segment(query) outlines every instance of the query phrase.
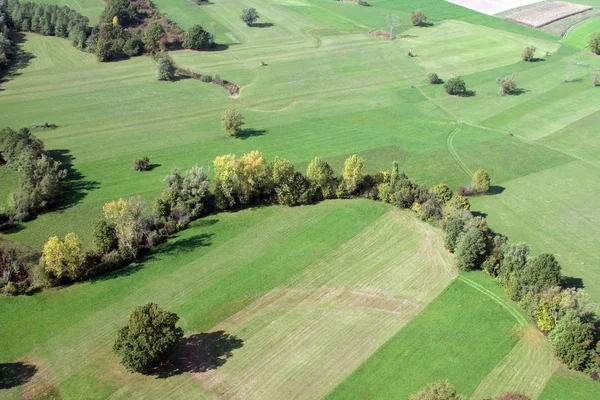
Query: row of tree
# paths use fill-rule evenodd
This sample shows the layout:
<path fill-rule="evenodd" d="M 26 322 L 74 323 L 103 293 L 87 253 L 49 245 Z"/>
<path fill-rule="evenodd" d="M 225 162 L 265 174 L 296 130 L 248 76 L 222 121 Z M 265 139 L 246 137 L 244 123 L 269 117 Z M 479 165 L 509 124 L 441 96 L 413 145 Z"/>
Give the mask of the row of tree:
<path fill-rule="evenodd" d="M 0 0 L 0 71 L 7 67 L 10 63 L 12 56 L 14 53 L 14 45 L 12 39 L 11 41 L 12 24 L 10 16 L 8 12 L 8 4 L 7 0 Z"/>

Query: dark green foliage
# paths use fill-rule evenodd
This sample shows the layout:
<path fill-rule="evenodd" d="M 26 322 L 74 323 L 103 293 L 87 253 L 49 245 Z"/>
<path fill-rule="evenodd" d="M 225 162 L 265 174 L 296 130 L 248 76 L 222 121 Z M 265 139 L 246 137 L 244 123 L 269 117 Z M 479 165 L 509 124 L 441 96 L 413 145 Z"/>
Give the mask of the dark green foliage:
<path fill-rule="evenodd" d="M 519 278 L 524 290 L 533 292 L 534 293 L 539 293 L 553 286 L 558 286 L 561 281 L 561 267 L 553 254 L 541 254 L 528 260 L 524 267 L 519 273 Z"/>
<path fill-rule="evenodd" d="M 301 204 L 306 204 L 312 201 L 314 190 L 311 190 L 311 186 L 308 180 L 300 173 L 295 171 L 294 167 L 288 160 L 280 158 L 276 156 L 271 165 L 272 179 L 278 203 L 287 206 L 293 206 Z"/>
<path fill-rule="evenodd" d="M 600 55 L 600 32 L 596 32 L 592 34 L 591 34 L 589 38 L 588 45 L 592 52 L 598 55 Z"/>
<path fill-rule="evenodd" d="M 175 168 L 163 181 L 166 187 L 159 197 L 156 200 L 154 208 L 156 216 L 162 220 L 176 224 L 181 228 L 191 221 L 201 216 L 206 209 L 211 195 L 209 191 L 209 182 L 208 177 L 202 168 L 198 167 L 193 167 L 184 174 L 183 178 Z"/>
<path fill-rule="evenodd" d="M 213 80 L 212 76 L 208 75 L 202 75 L 201 80 L 202 82 L 207 83 L 211 83 Z"/>
<path fill-rule="evenodd" d="M 557 357 L 570 368 L 578 370 L 584 370 L 592 361 L 594 340 L 593 325 L 582 322 L 580 318 L 569 312 L 559 320 L 554 330 L 549 334 Z"/>
<path fill-rule="evenodd" d="M 39 139 L 33 136 L 28 128 L 22 128 L 18 131 L 9 128 L 5 128 L 0 131 L 0 160 L 4 161 L 8 167 L 16 171 L 21 171 L 43 154 L 44 148 L 43 142 Z"/>
<path fill-rule="evenodd" d="M 164 56 L 159 59 L 157 67 L 157 71 L 156 76 L 157 80 L 164 81 L 172 81 L 175 76 L 175 66 L 171 59 L 167 56 Z"/>
<path fill-rule="evenodd" d="M 530 246 L 526 243 L 520 242 L 522 243 L 510 244 L 506 244 L 503 249 L 503 254 L 502 261 L 500 265 L 500 274 L 506 276 L 514 272 L 519 271 L 524 267 L 527 261 L 527 258 L 531 250 Z"/>
<path fill-rule="evenodd" d="M 15 26 L 21 30 L 35 32 L 46 36 L 69 37 L 74 30 L 87 31 L 89 22 L 88 18 L 65 6 L 60 6 L 47 4 L 29 3 L 18 3 L 16 2 L 11 4 L 10 11 L 11 17 Z"/>
<path fill-rule="evenodd" d="M 157 22 L 153 22 L 145 29 L 142 35 L 142 41 L 147 52 L 155 53 L 160 50 L 160 44 L 165 34 L 164 29 L 161 24 Z"/>
<path fill-rule="evenodd" d="M 105 0 L 105 7 L 100 17 L 100 23 L 112 24 L 115 16 L 118 18 L 118 24 L 122 26 L 127 26 L 134 23 L 138 20 L 138 13 L 136 9 L 136 5 L 128 0 Z"/>
<path fill-rule="evenodd" d="M 131 38 L 130 33 L 119 25 L 108 24 L 104 24 L 94 28 L 91 37 L 94 37 L 95 43 L 95 51 L 98 61 L 104 62 L 125 57 L 124 48 L 128 40 Z"/>
<path fill-rule="evenodd" d="M 452 95 L 464 95 L 466 92 L 466 85 L 463 79 L 459 75 L 458 77 L 450 78 L 444 85 L 445 90 L 447 94 Z"/>
<path fill-rule="evenodd" d="M 94 231 L 93 235 L 94 239 L 94 244 L 97 251 L 102 254 L 106 254 L 112 251 L 117 249 L 118 245 L 118 239 L 116 233 L 115 226 L 109 223 L 103 218 L 96 223 L 94 227 Z"/>
<path fill-rule="evenodd" d="M 453 218 L 445 224 L 443 229 L 445 234 L 444 243 L 445 248 L 453 253 L 455 250 L 460 237 L 464 230 L 465 223 L 462 218 Z"/>
<path fill-rule="evenodd" d="M 435 73 L 431 73 L 428 75 L 428 79 L 430 83 L 431 84 L 435 84 L 439 83 L 440 80 L 438 75 Z"/>
<path fill-rule="evenodd" d="M 7 4 L 0 1 L 0 70 L 2 69 L 10 63 L 12 55 L 14 54 L 14 46 L 11 37 L 10 33 L 11 33 L 13 24 L 11 22 L 11 18 L 8 12 L 8 8 Z"/>
<path fill-rule="evenodd" d="M 508 239 L 504 236 L 498 235 L 493 238 L 491 242 L 491 249 L 488 251 L 489 255 L 484 262 L 482 266 L 485 271 L 492 276 L 498 276 L 500 268 L 500 266 L 504 256 L 503 249 L 507 245 Z"/>
<path fill-rule="evenodd" d="M 183 330 L 175 325 L 179 319 L 176 314 L 166 311 L 153 302 L 135 309 L 130 316 L 128 324 L 120 329 L 113 349 L 121 358 L 121 362 L 129 372 L 147 372 L 151 366 L 174 345 L 178 343 L 183 337 Z"/>
<path fill-rule="evenodd" d="M 187 49 L 198 50 L 205 49 L 210 47 L 210 33 L 206 31 L 198 24 L 193 25 L 185 32 L 183 41 L 182 46 Z"/>
<path fill-rule="evenodd" d="M 37 284 L 34 281 L 34 274 L 40 255 L 36 250 L 15 243 L 0 239 L 0 291 L 7 295 L 17 295 L 25 293 L 31 286 Z"/>
<path fill-rule="evenodd" d="M 240 19 L 249 26 L 251 26 L 259 17 L 258 12 L 253 8 L 246 8 L 248 9 L 243 9 Z"/>
<path fill-rule="evenodd" d="M 135 171 L 139 172 L 148 171 L 150 167 L 150 162 L 148 157 L 143 157 L 139 159 L 135 157 L 132 163 L 132 169 Z"/>
<path fill-rule="evenodd" d="M 443 216 L 443 212 L 442 208 L 440 204 L 437 200 L 432 198 L 433 199 L 429 199 L 422 204 L 419 213 L 420 217 L 424 220 L 432 220 L 434 221 L 439 219 Z"/>
<path fill-rule="evenodd" d="M 368 7 L 372 6 L 367 1 L 363 0 L 358 0 L 357 4 L 363 6 Z"/>
<path fill-rule="evenodd" d="M 455 258 L 456 264 L 459 269 L 468 271 L 478 269 L 486 256 L 486 248 L 487 248 L 485 235 L 482 231 L 474 228 L 470 228 L 460 237 L 455 249 Z"/>
<path fill-rule="evenodd" d="M 143 44 L 141 40 L 140 39 L 131 37 L 126 40 L 123 46 L 122 50 L 123 54 L 129 57 L 133 57 L 139 55 Z"/>

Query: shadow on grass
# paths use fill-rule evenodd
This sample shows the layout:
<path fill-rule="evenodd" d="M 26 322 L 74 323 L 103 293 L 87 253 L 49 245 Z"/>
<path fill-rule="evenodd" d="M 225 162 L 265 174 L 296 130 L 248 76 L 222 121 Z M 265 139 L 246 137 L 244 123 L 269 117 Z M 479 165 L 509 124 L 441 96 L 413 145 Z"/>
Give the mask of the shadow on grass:
<path fill-rule="evenodd" d="M 530 92 L 530 90 L 528 89 L 521 88 L 517 88 L 508 93 L 508 94 L 512 96 L 519 96 L 526 93 Z"/>
<path fill-rule="evenodd" d="M 163 165 L 156 163 L 152 163 L 154 164 L 149 164 L 148 167 L 147 171 L 151 171 L 162 166 Z"/>
<path fill-rule="evenodd" d="M 258 130 L 249 128 L 251 129 L 244 129 L 235 135 L 235 137 L 243 140 L 251 138 L 251 137 L 262 136 L 266 133 L 267 133 L 267 130 L 262 129 Z"/>
<path fill-rule="evenodd" d="M 585 287 L 582 278 L 564 276 L 562 278 L 562 283 L 565 288 L 569 288 L 584 289 Z"/>
<path fill-rule="evenodd" d="M 19 71 L 27 67 L 35 56 L 31 53 L 22 50 L 22 45 L 26 40 L 26 35 L 20 32 L 17 32 L 11 35 L 11 38 L 15 44 L 19 48 L 10 63 L 6 68 L 0 70 L 0 85 L 7 82 L 22 74 Z M 0 88 L 0 92 L 5 89 Z"/>
<path fill-rule="evenodd" d="M 249 25 L 250 27 L 257 28 L 266 28 L 273 27 L 274 25 L 273 23 L 267 22 L 264 22 L 260 23 L 253 23 Z"/>
<path fill-rule="evenodd" d="M 430 22 L 423 22 L 419 24 L 418 27 L 430 27 L 434 26 L 434 24 Z"/>
<path fill-rule="evenodd" d="M 503 193 L 505 190 L 505 188 L 501 186 L 497 185 L 495 185 L 490 187 L 487 193 L 487 195 L 497 195 Z"/>
<path fill-rule="evenodd" d="M 38 369 L 34 365 L 26 364 L 22 362 L 18 362 L 16 363 L 4 363 L 0 364 L 0 389 L 8 389 L 25 384 L 34 376 Z"/>
<path fill-rule="evenodd" d="M 545 62 L 546 60 L 547 59 L 536 57 L 534 58 L 532 58 L 529 62 L 537 63 L 538 62 Z"/>
<path fill-rule="evenodd" d="M 67 176 L 63 182 L 63 186 L 60 204 L 53 210 L 63 210 L 71 207 L 81 202 L 86 196 L 88 192 L 99 188 L 100 183 L 96 181 L 88 180 L 78 171 L 73 168 L 73 161 L 75 158 L 71 155 L 69 150 L 64 149 L 46 151 L 55 160 L 61 162 L 63 167 L 67 170 Z"/>
<path fill-rule="evenodd" d="M 215 369 L 226 363 L 227 359 L 233 355 L 231 351 L 243 347 L 243 340 L 222 331 L 216 331 L 214 332 L 195 334 L 185 338 L 171 351 L 168 357 L 158 366 L 149 372 L 149 375 L 153 375 L 163 379 L 188 372 L 189 373 L 201 373 Z"/>
<path fill-rule="evenodd" d="M 476 92 L 470 89 L 468 89 L 460 96 L 463 97 L 474 97 L 476 94 Z"/>

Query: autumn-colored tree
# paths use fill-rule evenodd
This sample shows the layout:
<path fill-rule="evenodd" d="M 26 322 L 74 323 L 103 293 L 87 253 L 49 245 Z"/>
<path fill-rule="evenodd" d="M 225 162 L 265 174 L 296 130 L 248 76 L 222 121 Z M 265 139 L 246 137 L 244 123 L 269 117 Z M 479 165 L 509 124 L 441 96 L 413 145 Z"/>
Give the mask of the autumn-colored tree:
<path fill-rule="evenodd" d="M 480 169 L 475 172 L 473 179 L 473 186 L 474 190 L 478 193 L 487 193 L 490 187 L 491 180 L 489 175 L 484 169 Z"/>
<path fill-rule="evenodd" d="M 333 188 L 334 172 L 330 165 L 326 162 L 317 157 L 308 164 L 306 176 L 311 184 L 317 189 L 321 191 L 323 198 L 330 198 L 333 194 Z"/>
<path fill-rule="evenodd" d="M 74 233 L 68 233 L 62 242 L 58 237 L 54 236 L 48 239 L 43 249 L 43 258 L 44 268 L 46 272 L 57 278 L 62 278 L 75 279 L 77 276 L 77 271 L 83 264 L 85 260 L 81 247 L 81 242 L 78 236 Z"/>
<path fill-rule="evenodd" d="M 130 250 L 132 255 L 136 255 L 140 244 L 145 234 L 142 227 L 142 216 L 146 208 L 143 200 L 138 195 L 137 199 L 133 197 L 127 200 L 121 199 L 107 203 L 103 207 L 104 215 L 105 219 L 114 224 L 117 237 L 120 249 L 126 249 Z"/>
<path fill-rule="evenodd" d="M 355 154 L 346 159 L 344 166 L 343 175 L 344 182 L 347 193 L 351 194 L 357 190 L 360 185 L 363 181 L 364 177 L 364 159 L 358 155 Z"/>
<path fill-rule="evenodd" d="M 112 20 L 112 24 L 115 25 L 119 25 L 119 20 L 118 16 L 115 15 Z"/>

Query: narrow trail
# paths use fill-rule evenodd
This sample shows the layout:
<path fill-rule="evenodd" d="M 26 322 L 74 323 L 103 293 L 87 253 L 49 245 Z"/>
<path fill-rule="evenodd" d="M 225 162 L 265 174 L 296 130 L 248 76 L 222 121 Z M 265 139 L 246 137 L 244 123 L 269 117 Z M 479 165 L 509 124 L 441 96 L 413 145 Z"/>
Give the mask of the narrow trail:
<path fill-rule="evenodd" d="M 457 126 L 448 136 L 446 141 L 447 147 L 450 153 L 456 162 L 461 168 L 468 176 L 472 176 L 472 173 L 466 165 L 460 158 L 453 145 L 453 140 L 456 135 L 462 128 L 463 122 L 458 120 Z"/>

